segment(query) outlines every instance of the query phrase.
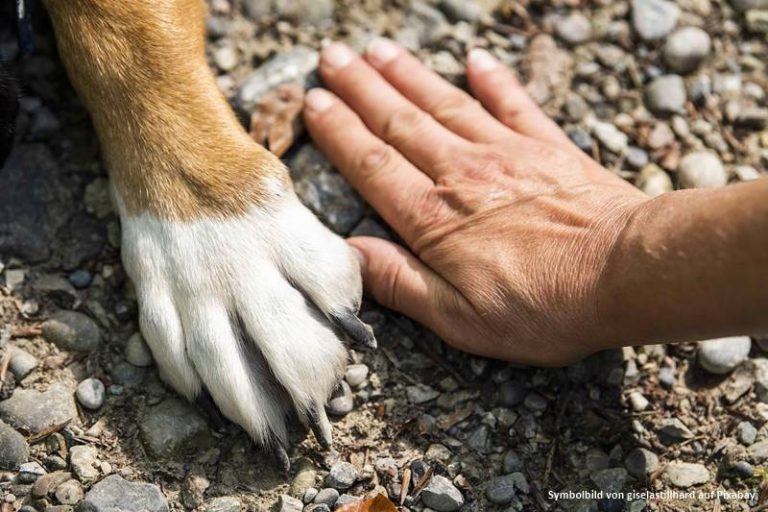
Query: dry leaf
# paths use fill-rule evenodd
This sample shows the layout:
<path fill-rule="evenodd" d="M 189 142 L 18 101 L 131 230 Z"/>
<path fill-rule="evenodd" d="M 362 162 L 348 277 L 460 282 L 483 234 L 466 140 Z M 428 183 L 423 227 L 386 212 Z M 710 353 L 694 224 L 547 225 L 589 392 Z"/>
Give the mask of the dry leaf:
<path fill-rule="evenodd" d="M 397 508 L 385 495 L 380 494 L 372 499 L 365 500 L 358 502 L 345 505 L 337 509 L 336 512 L 397 512 Z"/>
<path fill-rule="evenodd" d="M 300 114 L 303 108 L 304 90 L 301 86 L 294 84 L 284 84 L 264 94 L 251 117 L 250 134 L 255 141 L 264 146 L 278 156 L 282 156 L 290 147 L 296 139 L 301 131 L 301 121 Z"/>

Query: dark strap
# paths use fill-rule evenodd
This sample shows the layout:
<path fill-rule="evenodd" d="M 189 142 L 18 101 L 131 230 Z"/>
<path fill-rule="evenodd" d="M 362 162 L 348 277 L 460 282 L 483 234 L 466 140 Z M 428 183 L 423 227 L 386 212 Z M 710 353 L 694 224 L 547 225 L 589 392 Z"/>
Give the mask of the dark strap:
<path fill-rule="evenodd" d="M 18 44 L 21 52 L 27 54 L 33 53 L 34 48 L 34 42 L 32 25 L 31 20 L 31 4 L 32 0 L 16 0 L 16 11 Z"/>

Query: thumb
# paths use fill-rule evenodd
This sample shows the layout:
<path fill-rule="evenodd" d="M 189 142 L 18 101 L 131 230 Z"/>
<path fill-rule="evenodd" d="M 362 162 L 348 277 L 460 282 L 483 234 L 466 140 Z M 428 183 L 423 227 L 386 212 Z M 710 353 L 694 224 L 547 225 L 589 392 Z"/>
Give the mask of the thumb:
<path fill-rule="evenodd" d="M 441 306 L 454 293 L 452 287 L 437 274 L 407 250 L 399 245 L 383 239 L 371 237 L 353 237 L 346 241 L 358 252 L 365 289 L 382 305 L 406 315 L 437 332 L 445 331 L 444 311 Z"/>

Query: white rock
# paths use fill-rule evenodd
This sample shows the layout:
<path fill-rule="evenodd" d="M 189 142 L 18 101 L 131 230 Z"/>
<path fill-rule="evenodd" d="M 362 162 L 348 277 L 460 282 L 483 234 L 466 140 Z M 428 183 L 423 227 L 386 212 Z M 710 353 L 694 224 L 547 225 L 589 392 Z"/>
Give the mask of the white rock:
<path fill-rule="evenodd" d="M 678 174 L 680 185 L 685 188 L 716 188 L 721 187 L 727 184 L 728 177 L 724 167 L 719 157 L 714 153 L 710 151 L 695 151 L 684 156 L 681 160 L 679 165 Z"/>
<path fill-rule="evenodd" d="M 669 67 L 676 72 L 681 73 L 687 73 L 693 71 L 698 68 L 702 61 L 709 56 L 711 49 L 711 38 L 706 32 L 699 28 L 695 27 L 685 27 L 675 31 L 666 41 L 663 50 L 663 55 L 666 62 Z"/>
<path fill-rule="evenodd" d="M 697 464 L 681 462 L 676 461 L 669 464 L 665 470 L 665 475 L 669 482 L 676 487 L 685 488 L 706 483 L 710 481 L 710 476 L 706 467 L 701 464 Z"/>
<path fill-rule="evenodd" d="M 698 359 L 703 368 L 711 373 L 718 374 L 727 374 L 748 358 L 751 347 L 751 338 L 744 336 L 732 337 L 703 341 L 699 343 Z"/>

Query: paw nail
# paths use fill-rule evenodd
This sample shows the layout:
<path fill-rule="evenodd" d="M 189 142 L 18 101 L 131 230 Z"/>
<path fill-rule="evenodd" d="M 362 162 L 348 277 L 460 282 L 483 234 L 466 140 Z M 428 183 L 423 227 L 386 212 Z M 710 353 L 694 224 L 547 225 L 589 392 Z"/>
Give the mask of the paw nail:
<path fill-rule="evenodd" d="M 346 333 L 350 339 L 362 345 L 373 349 L 377 348 L 377 342 L 372 328 L 363 322 L 355 315 L 351 313 L 332 315 L 332 320 L 335 325 Z"/>

